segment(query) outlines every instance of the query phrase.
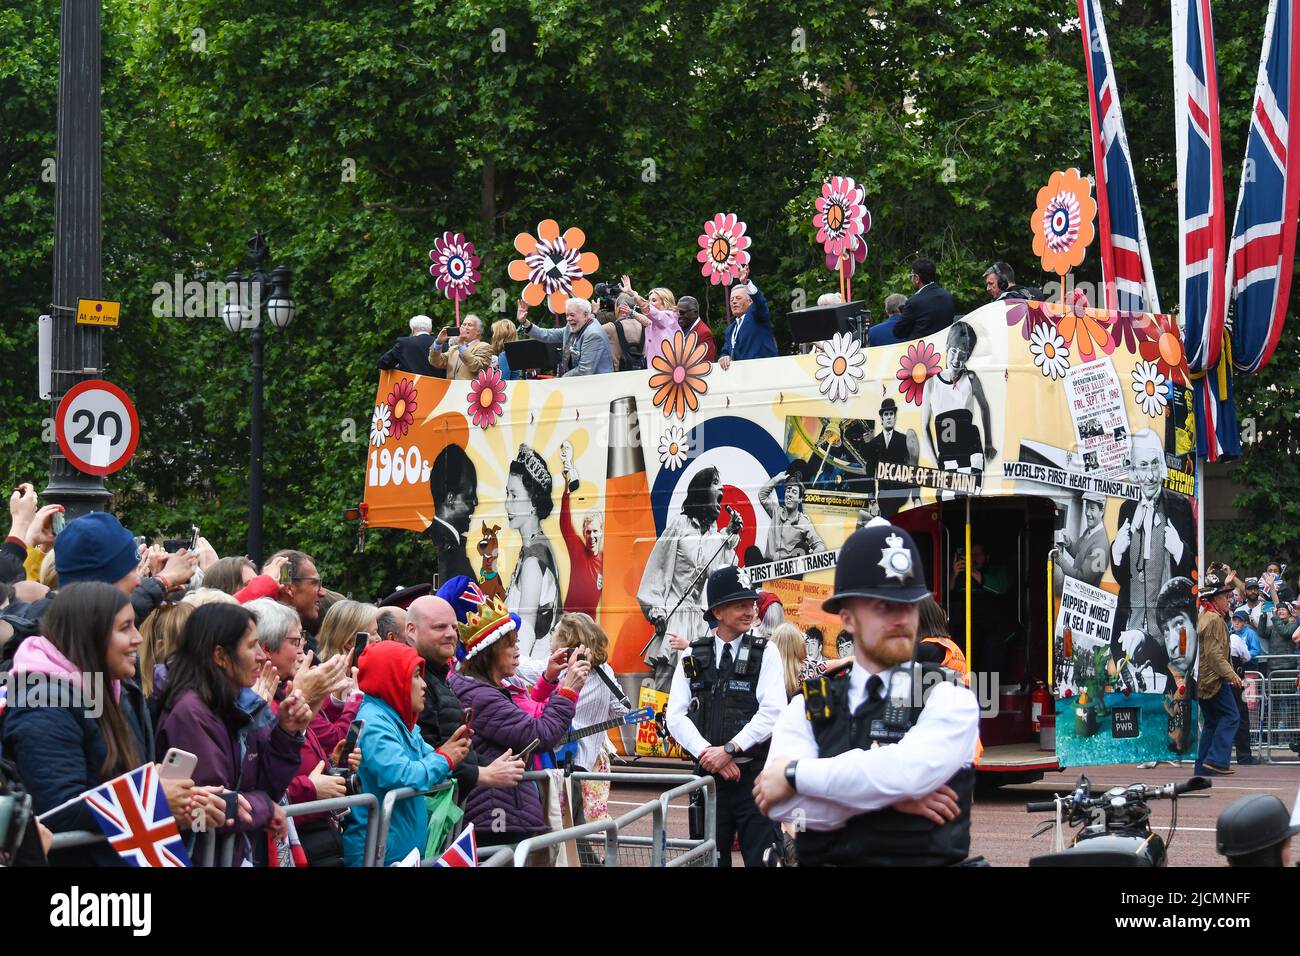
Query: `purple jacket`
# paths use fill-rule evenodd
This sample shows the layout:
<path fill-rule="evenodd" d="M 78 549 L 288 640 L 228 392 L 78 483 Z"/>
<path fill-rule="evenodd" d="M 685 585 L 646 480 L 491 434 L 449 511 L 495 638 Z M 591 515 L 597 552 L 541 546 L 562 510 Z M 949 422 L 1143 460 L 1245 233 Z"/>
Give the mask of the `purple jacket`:
<path fill-rule="evenodd" d="M 193 777 L 196 785 L 216 785 L 243 793 L 252 808 L 252 825 L 237 823 L 234 829 L 242 831 L 260 831 L 271 820 L 274 805 L 279 802 L 298 769 L 303 742 L 300 738 L 285 731 L 277 724 L 252 728 L 241 736 L 241 732 L 251 719 L 238 709 L 228 719 L 214 713 L 193 690 L 186 690 L 175 702 L 171 709 L 162 714 L 155 735 L 156 753 L 160 761 L 169 748 L 175 747 L 195 754 L 198 758 Z"/>
<path fill-rule="evenodd" d="M 540 740 L 539 749 L 554 749 L 574 718 L 575 702 L 558 693 L 553 693 L 538 716 L 533 716 L 520 709 L 505 689 L 454 673 L 449 676 L 450 686 L 465 707 L 473 707 L 474 745 L 483 767 L 491 763 L 508 748 L 517 754 L 536 738 Z M 464 805 L 466 819 L 489 831 L 501 828 L 494 811 L 503 810 L 506 832 L 532 834 L 549 830 L 537 785 L 529 781 L 511 789 L 477 786 L 470 793 Z"/>

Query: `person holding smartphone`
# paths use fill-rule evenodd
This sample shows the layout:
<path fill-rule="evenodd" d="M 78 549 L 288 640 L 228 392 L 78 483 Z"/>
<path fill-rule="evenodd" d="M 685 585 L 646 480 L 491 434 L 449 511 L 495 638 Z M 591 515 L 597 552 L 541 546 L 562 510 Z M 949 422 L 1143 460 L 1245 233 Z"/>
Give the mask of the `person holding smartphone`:
<path fill-rule="evenodd" d="M 155 751 L 161 756 L 173 747 L 196 755 L 195 782 L 239 792 L 250 809 L 246 819 L 242 815 L 233 828 L 242 834 L 268 832 L 278 837 L 286 831 L 286 819 L 279 803 L 295 773 L 313 710 L 297 689 L 283 699 L 273 719 L 260 720 L 240 706 L 241 692 L 255 683 L 267 658 L 257 639 L 256 616 L 244 607 L 218 603 L 199 606 L 186 624 L 179 649 L 170 666 L 155 737 Z M 235 865 L 260 848 L 243 838 L 236 846 Z"/>
<path fill-rule="evenodd" d="M 564 648 L 552 656 L 533 696 L 546 695 L 536 714 L 523 709 L 504 683 L 518 671 L 520 656 L 517 643 L 518 621 L 498 598 L 491 600 L 459 627 L 466 656 L 457 672 L 450 677 L 450 686 L 464 705 L 473 709 L 475 742 L 481 762 L 491 762 L 507 751 L 521 753 L 535 741 L 536 750 L 553 750 L 573 720 L 577 701 L 592 667 L 588 659 L 575 660 L 559 678 L 569 653 Z M 475 823 L 479 846 L 512 844 L 549 829 L 538 788 L 524 784 L 510 789 L 477 787 L 465 803 L 466 820 Z"/>
<path fill-rule="evenodd" d="M 458 343 L 448 349 L 449 329 L 443 329 L 428 354 L 429 363 L 433 368 L 446 370 L 447 379 L 462 380 L 472 380 L 484 369 L 490 367 L 495 354 L 490 343 L 483 341 L 483 322 L 477 315 L 469 314 L 460 322 Z"/>
<path fill-rule="evenodd" d="M 3 722 L 3 749 L 31 796 L 34 814 L 42 814 L 152 759 L 154 738 L 144 694 L 134 680 L 138 650 L 142 639 L 135 625 L 132 603 L 122 591 L 102 582 L 84 582 L 66 586 L 43 618 L 44 634 L 27 638 L 14 655 L 10 686 L 24 690 L 10 695 Z M 196 820 L 212 821 L 210 793 L 197 790 L 192 779 L 164 780 L 169 806 L 180 827 L 187 828 Z M 106 842 L 52 852 L 49 862 L 61 866 L 121 866 L 127 863 Z M 100 830 L 84 801 L 75 801 L 42 822 L 53 832 Z M 216 814 L 215 826 L 224 822 L 224 815 Z"/>
<path fill-rule="evenodd" d="M 360 706 L 360 699 L 352 697 L 347 656 L 340 655 L 309 671 L 310 652 L 304 652 L 304 637 L 298 616 L 291 608 L 265 597 L 251 602 L 245 607 L 257 617 L 259 642 L 279 682 L 267 703 L 276 714 L 289 686 L 297 686 L 314 713 L 301 748 L 298 771 L 287 786 L 287 803 L 294 804 L 345 796 L 347 792 L 347 775 L 337 772 L 344 767 L 355 771 L 360 759 L 359 747 L 345 753 L 339 748 Z M 295 817 L 295 828 L 310 867 L 343 867 L 342 829 L 331 812 L 323 812 Z"/>
<path fill-rule="evenodd" d="M 462 726 L 437 750 L 424 741 L 415 723 L 425 701 L 424 663 L 415 649 L 403 643 L 387 641 L 374 644 L 359 658 L 358 684 L 365 696 L 357 716 L 366 723 L 359 739 L 365 757 L 357 769 L 358 791 L 375 795 L 381 804 L 389 791 L 409 787 L 426 792 L 449 779 L 453 770 L 463 760 L 469 746 L 469 729 Z M 424 850 L 430 818 L 425 799 L 399 800 L 391 817 L 383 866 L 404 859 L 414 849 Z M 357 807 L 352 810 L 344 831 L 344 859 L 347 866 L 363 866 L 369 808 Z"/>
<path fill-rule="evenodd" d="M 446 742 L 462 723 L 473 727 L 473 714 L 450 687 L 449 680 L 459 640 L 457 612 L 450 602 L 457 599 L 472 583 L 467 576 L 458 576 L 445 583 L 437 595 L 424 595 L 414 600 L 408 608 L 405 640 L 424 660 L 427 689 L 425 704 L 417 719 L 420 731 L 426 742 L 436 748 Z M 484 763 L 472 743 L 464 758 L 453 771 L 458 787 L 457 797 L 462 806 L 477 786 L 510 788 L 518 785 L 524 771 L 523 763 L 508 749 L 492 761 Z"/>

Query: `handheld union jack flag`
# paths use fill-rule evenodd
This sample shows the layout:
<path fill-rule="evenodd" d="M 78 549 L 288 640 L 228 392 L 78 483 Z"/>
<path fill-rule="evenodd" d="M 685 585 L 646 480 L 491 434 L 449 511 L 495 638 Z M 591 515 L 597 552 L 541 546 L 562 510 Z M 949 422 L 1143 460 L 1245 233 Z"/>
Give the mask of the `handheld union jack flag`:
<path fill-rule="evenodd" d="M 1172 0 L 1175 127 L 1176 132 L 1179 208 L 1179 287 L 1187 364 L 1192 372 L 1204 372 L 1218 362 L 1224 318 L 1224 289 L 1220 280 L 1226 265 L 1225 218 L 1217 82 L 1210 0 Z"/>
<path fill-rule="evenodd" d="M 1088 78 L 1097 202 L 1100 222 L 1099 234 L 1106 308 L 1135 312 L 1160 312 L 1147 238 L 1139 204 L 1135 178 L 1106 34 L 1100 10 L 1100 0 L 1078 0 Z"/>
<path fill-rule="evenodd" d="M 187 867 L 191 865 L 175 821 L 169 808 L 155 765 L 151 762 L 82 795 L 112 846 L 130 865 L 140 867 Z"/>
<path fill-rule="evenodd" d="M 462 833 L 445 852 L 438 857 L 434 864 L 438 867 L 467 868 L 478 866 L 477 848 L 473 824 L 469 824 Z"/>
<path fill-rule="evenodd" d="M 1271 0 L 1265 31 L 1242 179 L 1226 271 L 1226 295 L 1236 301 L 1233 328 L 1233 360 L 1237 369 L 1253 372 L 1263 368 L 1270 359 L 1283 327 L 1289 297 L 1296 237 L 1297 201 L 1300 196 L 1300 170 L 1292 169 L 1291 157 L 1300 158 L 1300 124 L 1289 124 L 1289 109 L 1300 94 L 1300 26 L 1292 0 Z"/>

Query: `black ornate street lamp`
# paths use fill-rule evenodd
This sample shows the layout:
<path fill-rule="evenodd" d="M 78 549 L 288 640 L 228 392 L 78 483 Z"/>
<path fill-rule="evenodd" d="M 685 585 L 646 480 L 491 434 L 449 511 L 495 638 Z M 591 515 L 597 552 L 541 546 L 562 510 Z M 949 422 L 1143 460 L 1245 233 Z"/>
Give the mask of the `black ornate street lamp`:
<path fill-rule="evenodd" d="M 235 334 L 244 329 L 251 329 L 253 374 L 252 383 L 252 411 L 250 433 L 249 520 L 247 545 L 249 558 L 260 567 L 263 557 L 263 444 L 262 440 L 263 410 L 263 374 L 265 333 L 262 325 L 263 301 L 266 316 L 274 327 L 284 330 L 295 315 L 295 306 L 291 296 L 291 270 L 282 264 L 277 266 L 267 275 L 264 264 L 270 257 L 269 243 L 260 231 L 246 245 L 255 270 L 248 274 L 233 272 L 227 276 L 227 301 L 222 311 L 222 319 L 228 329 Z"/>

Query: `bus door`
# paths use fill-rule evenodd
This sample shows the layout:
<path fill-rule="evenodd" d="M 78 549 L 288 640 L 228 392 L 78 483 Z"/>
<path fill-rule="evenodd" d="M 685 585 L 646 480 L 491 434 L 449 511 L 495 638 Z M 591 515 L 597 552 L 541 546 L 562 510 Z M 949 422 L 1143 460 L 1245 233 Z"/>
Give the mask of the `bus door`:
<path fill-rule="evenodd" d="M 982 721 L 981 734 L 985 747 L 1036 742 L 1038 733 L 1032 728 L 1030 696 L 1034 683 L 1047 678 L 1049 641 L 1046 568 L 1056 529 L 1055 505 L 1051 500 L 1029 496 L 974 498 L 969 503 L 971 571 L 970 616 L 970 667 L 999 699 L 998 714 Z M 963 647 L 967 646 L 965 572 L 968 508 L 964 498 L 944 503 L 940 534 L 945 545 L 938 591 L 949 616 L 953 638 Z"/>

